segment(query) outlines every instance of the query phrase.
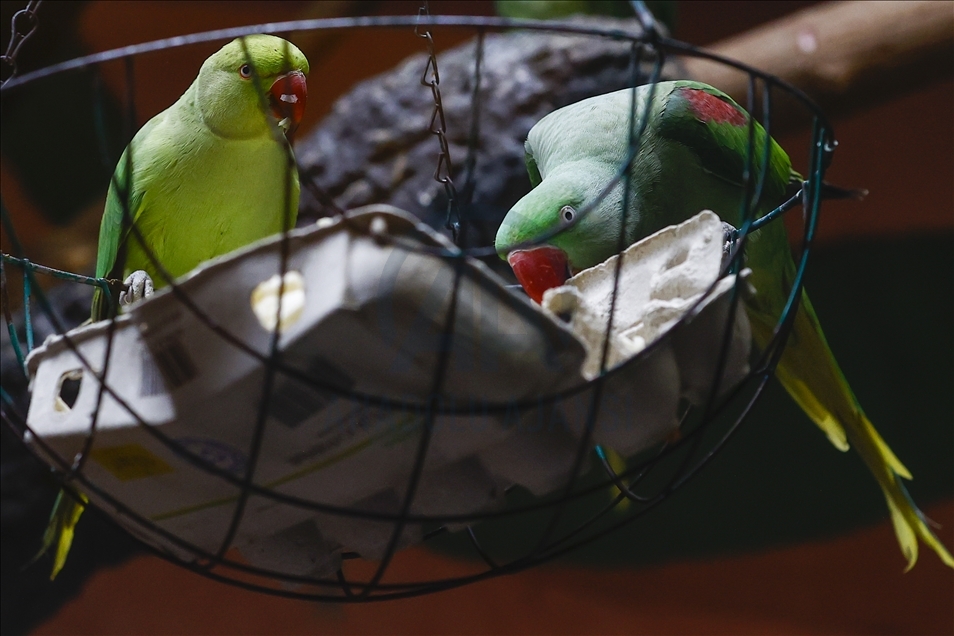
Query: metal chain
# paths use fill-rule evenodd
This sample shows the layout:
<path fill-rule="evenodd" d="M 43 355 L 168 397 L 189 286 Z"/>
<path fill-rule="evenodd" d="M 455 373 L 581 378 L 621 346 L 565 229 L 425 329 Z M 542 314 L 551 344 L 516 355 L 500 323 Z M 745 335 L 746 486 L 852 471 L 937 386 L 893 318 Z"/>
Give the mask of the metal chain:
<path fill-rule="evenodd" d="M 419 23 L 415 28 L 415 35 L 426 40 L 428 60 L 421 78 L 421 85 L 430 87 L 434 102 L 434 108 L 429 127 L 430 132 L 438 137 L 440 149 L 437 165 L 434 174 L 434 180 L 443 184 L 448 201 L 445 228 L 451 230 L 455 244 L 458 240 L 460 231 L 460 221 L 457 213 L 457 192 L 451 176 L 453 171 L 448 142 L 446 136 L 446 123 L 440 89 L 440 80 L 433 39 L 429 30 L 421 32 Z M 430 16 L 427 0 L 425 0 L 419 10 L 418 18 Z"/>
<path fill-rule="evenodd" d="M 30 0 L 25 8 L 15 13 L 11 21 L 11 37 L 5 54 L 0 57 L 0 85 L 6 82 L 17 74 L 17 56 L 22 46 L 32 35 L 36 30 L 39 24 L 37 12 L 42 0 Z"/>

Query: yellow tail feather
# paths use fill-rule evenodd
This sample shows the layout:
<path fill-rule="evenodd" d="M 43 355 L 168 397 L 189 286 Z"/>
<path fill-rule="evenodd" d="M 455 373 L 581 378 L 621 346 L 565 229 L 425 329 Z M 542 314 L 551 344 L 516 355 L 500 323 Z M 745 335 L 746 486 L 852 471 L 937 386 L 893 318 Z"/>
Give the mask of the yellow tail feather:
<path fill-rule="evenodd" d="M 607 461 L 614 472 L 618 475 L 622 475 L 627 469 L 627 464 L 625 459 L 615 451 L 608 447 L 603 447 Z M 616 512 L 626 512 L 633 502 L 627 497 L 624 497 L 616 506 Z M 614 499 L 622 493 L 615 485 L 610 487 L 610 499 Z"/>
<path fill-rule="evenodd" d="M 954 569 L 953 557 L 929 528 L 923 515 L 910 498 L 899 478 L 911 479 L 910 471 L 901 463 L 864 414 L 831 353 L 807 296 L 803 293 L 792 334 L 776 370 L 776 375 L 790 395 L 813 421 L 823 430 L 836 448 L 843 451 L 853 445 L 875 477 L 885 496 L 898 542 L 908 562 L 906 571 L 913 567 L 918 557 L 918 538 L 935 551 L 945 564 Z M 764 349 L 770 340 L 777 316 L 769 318 L 764 312 L 764 304 L 761 310 L 754 308 L 748 312 L 757 344 Z"/>
<path fill-rule="evenodd" d="M 894 504 L 890 495 L 885 490 L 885 497 L 890 513 L 891 519 L 897 539 L 901 547 L 902 552 L 907 560 L 908 564 L 904 571 L 908 572 L 916 562 L 918 557 L 918 545 L 916 536 L 901 510 Z"/>
<path fill-rule="evenodd" d="M 910 480 L 913 478 L 910 472 L 899 460 L 887 444 L 881 437 L 865 415 L 861 412 L 861 422 L 866 434 L 878 447 L 879 455 L 884 459 L 894 472 L 905 479 Z"/>
<path fill-rule="evenodd" d="M 918 538 L 935 551 L 943 563 L 949 567 L 954 568 L 954 558 L 941 542 L 928 527 L 926 519 L 910 498 L 902 483 L 896 478 L 892 484 L 881 484 L 889 508 L 894 529 L 903 553 L 908 561 L 905 572 L 910 571 L 916 563 L 918 556 Z"/>
<path fill-rule="evenodd" d="M 850 449 L 844 428 L 817 400 L 805 383 L 788 373 L 788 369 L 784 365 L 780 364 L 776 371 L 776 376 L 799 406 L 826 435 L 833 445 L 839 450 L 844 452 Z"/>
<path fill-rule="evenodd" d="M 48 552 L 55 543 L 56 547 L 50 580 L 54 580 L 64 566 L 72 543 L 76 526 L 88 502 L 88 498 L 81 493 L 74 495 L 69 494 L 61 489 L 54 504 L 50 519 L 44 534 L 40 551 L 34 557 L 31 562 L 35 561 Z"/>

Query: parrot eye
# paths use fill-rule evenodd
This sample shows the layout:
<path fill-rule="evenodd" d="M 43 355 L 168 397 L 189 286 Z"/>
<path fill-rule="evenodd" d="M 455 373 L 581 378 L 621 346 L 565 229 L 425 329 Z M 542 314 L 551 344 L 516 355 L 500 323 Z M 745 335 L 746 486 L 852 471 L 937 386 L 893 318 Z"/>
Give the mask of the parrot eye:
<path fill-rule="evenodd" d="M 239 69 L 240 76 L 244 79 L 249 79 L 253 73 L 249 64 L 243 64 Z"/>
<path fill-rule="evenodd" d="M 564 221 L 568 222 L 572 222 L 575 216 L 575 210 L 572 206 L 566 205 L 561 208 L 560 214 Z"/>

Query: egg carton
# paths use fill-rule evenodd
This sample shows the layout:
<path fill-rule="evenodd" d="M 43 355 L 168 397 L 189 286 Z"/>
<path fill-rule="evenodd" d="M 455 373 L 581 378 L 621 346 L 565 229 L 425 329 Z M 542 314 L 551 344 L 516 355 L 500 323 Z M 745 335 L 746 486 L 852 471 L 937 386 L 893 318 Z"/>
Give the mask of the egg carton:
<path fill-rule="evenodd" d="M 381 559 L 390 541 L 396 516 L 408 490 L 425 424 L 430 423 L 427 453 L 399 546 L 421 541 L 426 518 L 458 515 L 447 524 L 452 530 L 468 524 L 463 517 L 505 507 L 504 490 L 515 483 L 540 496 L 566 485 L 591 406 L 607 320 L 616 257 L 569 280 L 566 286 L 548 292 L 541 307 L 510 288 L 478 260 L 448 257 L 458 252 L 446 239 L 394 207 L 377 205 L 257 243 L 204 264 L 116 318 L 51 337 L 27 358 L 32 390 L 26 441 L 55 468 L 76 468 L 95 489 L 75 485 L 137 537 L 185 562 L 218 552 L 241 506 L 231 544 L 250 565 L 291 576 L 325 575 L 338 570 L 342 551 Z M 723 224 L 708 212 L 645 239 L 625 251 L 608 358 L 613 371 L 606 375 L 592 439 L 628 456 L 654 445 L 677 429 L 679 400 L 701 401 L 713 376 L 727 325 L 734 275 L 720 279 Z M 722 385 L 730 386 L 746 375 L 750 336 L 744 311 L 736 311 Z M 443 374 L 436 371 L 444 353 Z"/>

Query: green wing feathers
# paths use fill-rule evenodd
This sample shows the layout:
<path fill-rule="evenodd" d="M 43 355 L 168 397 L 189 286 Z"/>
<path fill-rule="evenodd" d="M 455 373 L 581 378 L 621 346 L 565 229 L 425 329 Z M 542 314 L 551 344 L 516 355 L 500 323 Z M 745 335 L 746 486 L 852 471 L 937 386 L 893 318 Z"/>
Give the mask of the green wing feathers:
<path fill-rule="evenodd" d="M 744 186 L 743 176 L 750 150 L 750 116 L 725 93 L 704 84 L 688 81 L 675 82 L 658 125 L 659 135 L 687 146 L 696 154 L 707 172 L 733 185 Z M 762 200 L 778 205 L 793 174 L 789 156 L 772 138 L 768 138 L 769 154 Z M 753 178 L 759 179 L 767 135 L 761 124 L 752 121 L 751 163 Z"/>
<path fill-rule="evenodd" d="M 139 202 L 142 198 L 141 192 L 137 195 L 133 191 L 126 195 L 126 190 L 128 186 L 126 152 L 124 152 L 118 164 L 108 191 L 106 203 L 100 228 L 96 268 L 96 278 L 123 278 L 124 263 L 117 263 L 120 244 L 125 241 L 129 232 L 128 223 L 124 223 L 124 206 L 129 205 L 129 214 L 135 218 Z M 94 292 L 91 310 L 91 320 L 97 321 L 109 318 L 112 310 L 102 290 L 97 287 Z M 122 201 L 124 196 L 128 196 L 127 202 Z"/>
<path fill-rule="evenodd" d="M 100 228 L 96 268 L 96 277 L 102 277 L 107 276 L 113 268 L 117 256 L 119 243 L 124 234 L 123 229 L 123 204 L 119 191 L 123 191 L 127 186 L 127 150 L 120 158 L 108 189 L 108 193 Z"/>
<path fill-rule="evenodd" d="M 108 188 L 106 203 L 100 228 L 95 276 L 99 278 L 115 278 L 120 279 L 124 278 L 125 263 L 116 263 L 120 253 L 120 245 L 127 240 L 129 232 L 129 223 L 124 222 L 125 210 L 128 206 L 129 215 L 135 220 L 141 211 L 144 190 L 140 185 L 136 170 L 132 165 L 136 157 L 130 157 L 131 148 L 140 149 L 141 143 L 153 129 L 163 120 L 165 113 L 161 113 L 143 126 L 120 157 Z M 101 289 L 97 287 L 94 292 L 91 310 L 91 318 L 94 322 L 109 318 L 113 310 Z M 130 167 L 134 176 L 130 179 Z"/>

